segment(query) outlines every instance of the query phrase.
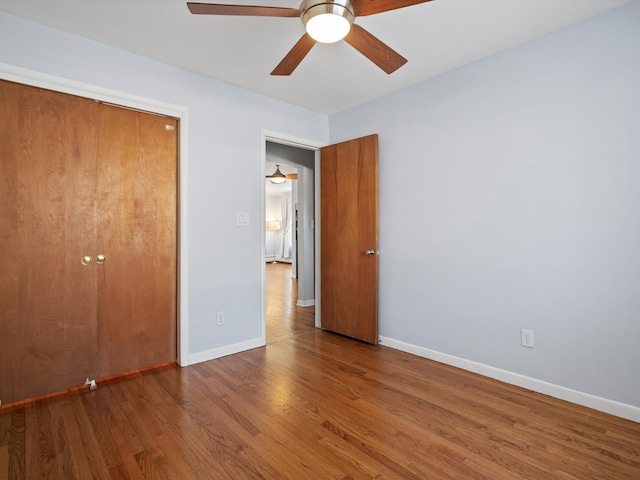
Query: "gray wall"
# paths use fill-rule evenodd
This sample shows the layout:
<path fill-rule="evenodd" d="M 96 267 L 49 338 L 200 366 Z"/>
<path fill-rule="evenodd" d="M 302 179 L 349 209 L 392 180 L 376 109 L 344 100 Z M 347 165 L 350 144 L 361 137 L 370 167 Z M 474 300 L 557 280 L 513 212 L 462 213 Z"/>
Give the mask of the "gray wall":
<path fill-rule="evenodd" d="M 387 97 L 330 117 L 331 142 L 373 133 L 380 133 L 380 331 L 383 337 L 604 398 L 640 407 L 640 108 L 640 2 L 634 3 Z M 520 347 L 520 328 L 534 331 L 535 349 Z"/>
<path fill-rule="evenodd" d="M 288 145 L 271 142 L 267 142 L 266 149 L 266 160 L 271 162 L 296 166 L 303 166 L 313 170 L 314 166 L 315 153 L 314 151 Z"/>

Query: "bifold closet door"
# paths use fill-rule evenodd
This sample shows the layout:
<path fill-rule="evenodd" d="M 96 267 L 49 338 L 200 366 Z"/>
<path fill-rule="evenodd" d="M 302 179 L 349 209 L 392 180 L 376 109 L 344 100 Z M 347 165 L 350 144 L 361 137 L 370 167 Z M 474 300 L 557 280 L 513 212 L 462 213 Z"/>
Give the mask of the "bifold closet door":
<path fill-rule="evenodd" d="M 97 236 L 98 254 L 105 257 L 98 269 L 98 349 L 100 360 L 99 378 L 176 360 L 177 278 L 177 120 L 161 116 L 110 105 L 100 104 L 98 111 L 98 179 Z"/>
<path fill-rule="evenodd" d="M 97 373 L 97 333 L 95 320 L 97 313 L 97 281 L 95 265 L 96 230 L 96 130 L 95 119 L 98 105 L 95 101 L 0 80 L 0 281 L 0 400 L 4 404 L 76 386 Z M 83 265 L 84 256 L 93 258 L 89 264 Z"/>
<path fill-rule="evenodd" d="M 87 378 L 96 379 L 176 360 L 177 295 L 177 120 L 109 105 L 92 100 L 0 80 L 0 318 L 0 401 L 4 404 L 82 385 Z"/>

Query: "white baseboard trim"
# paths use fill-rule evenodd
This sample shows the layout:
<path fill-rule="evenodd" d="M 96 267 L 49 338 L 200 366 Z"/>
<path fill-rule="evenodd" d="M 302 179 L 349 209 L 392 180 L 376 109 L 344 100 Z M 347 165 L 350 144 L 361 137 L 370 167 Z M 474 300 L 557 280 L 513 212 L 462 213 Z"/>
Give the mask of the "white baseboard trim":
<path fill-rule="evenodd" d="M 640 423 L 640 408 L 578 391 L 512 372 L 422 347 L 381 336 L 380 344 L 386 346 L 445 364 L 456 367 L 526 389 L 590 408 L 633 421 Z"/>
<path fill-rule="evenodd" d="M 258 338 L 214 349 L 208 351 L 200 352 L 189 355 L 189 365 L 200 363 L 225 356 L 260 347 L 264 346 L 264 343 Z"/>
<path fill-rule="evenodd" d="M 306 307 L 315 306 L 315 299 L 310 299 L 312 300 L 298 300 L 296 303 L 297 306 L 302 307 Z"/>

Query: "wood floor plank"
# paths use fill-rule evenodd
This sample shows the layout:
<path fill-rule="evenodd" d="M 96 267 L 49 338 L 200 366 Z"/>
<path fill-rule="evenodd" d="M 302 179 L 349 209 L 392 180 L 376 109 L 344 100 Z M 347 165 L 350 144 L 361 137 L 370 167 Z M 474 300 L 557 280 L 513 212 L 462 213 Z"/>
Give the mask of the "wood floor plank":
<path fill-rule="evenodd" d="M 83 395 L 82 398 L 87 417 L 100 450 L 105 465 L 109 470 L 121 464 L 122 460 L 119 453 L 119 448 L 111 434 L 111 427 L 115 425 L 115 420 L 108 403 L 105 398 L 108 389 L 104 388 L 100 388 L 100 390 L 92 392 L 88 395 Z"/>
<path fill-rule="evenodd" d="M 9 444 L 0 444 L 0 480 L 5 480 L 9 478 Z"/>
<path fill-rule="evenodd" d="M 76 466 L 81 462 L 89 467 L 91 474 L 91 478 L 105 480 L 110 478 L 108 468 L 95 433 L 94 426 L 91 422 L 84 399 L 88 396 L 93 396 L 95 392 L 87 391 L 70 394 L 74 396 L 71 406 L 75 424 L 70 421 L 68 431 L 73 432 L 70 436 L 70 440 L 76 448 L 77 456 Z M 51 400 L 51 402 L 60 401 L 56 398 Z M 81 474 L 84 472 L 80 471 L 77 473 Z"/>
<path fill-rule="evenodd" d="M 0 415 L 0 480 L 4 480 L 9 478 L 10 459 L 9 448 L 9 443 L 11 439 L 11 415 Z"/>
<path fill-rule="evenodd" d="M 8 477 L 11 479 L 18 479 L 27 478 L 26 465 L 26 452 L 27 448 L 26 427 L 26 422 L 25 418 L 26 414 L 24 406 L 19 405 L 15 407 L 11 407 L 11 425 L 9 445 L 9 454 Z"/>
<path fill-rule="evenodd" d="M 59 462 L 59 470 L 61 478 L 89 478 L 93 477 L 89 463 L 83 447 L 84 447 L 73 410 L 71 402 L 78 401 L 77 395 L 70 395 L 63 402 L 50 402 L 50 407 L 52 411 L 52 415 L 56 418 L 57 428 L 56 453 L 61 459 Z"/>
<path fill-rule="evenodd" d="M 68 437 L 65 419 L 60 407 L 60 403 L 52 405 L 41 405 L 42 410 L 48 409 L 50 413 L 52 436 L 52 451 L 51 455 L 55 468 L 54 473 L 49 477 L 54 478 L 78 478 L 69 446 L 70 445 Z"/>
<path fill-rule="evenodd" d="M 285 462 L 291 463 L 291 458 L 298 458 L 322 456 L 323 450 L 317 445 L 321 438 L 313 428 L 317 426 L 317 422 L 311 422 L 299 412 L 287 406 L 285 402 L 277 402 L 283 406 L 281 412 L 276 414 L 264 415 L 265 407 L 256 407 L 255 403 L 244 401 L 247 396 L 241 389 L 223 391 L 217 402 L 222 405 L 221 409 L 233 420 L 241 418 L 240 425 L 250 425 L 250 428 L 244 428 L 251 436 L 248 442 L 248 446 L 257 452 L 260 458 L 266 458 L 272 461 L 273 451 L 273 445 L 278 445 L 278 454 L 282 456 Z M 308 467 L 297 465 L 289 467 L 300 475 L 309 475 Z M 296 445 L 287 447 L 292 436 L 299 440 Z M 316 471 L 315 478 L 321 478 Z M 318 463 L 316 458 L 315 461 L 307 463 Z M 260 396 L 250 396 L 254 399 Z"/>
<path fill-rule="evenodd" d="M 159 472 L 163 472 L 170 478 L 178 478 L 182 475 L 186 478 L 195 478 L 187 459 L 181 453 L 182 436 L 179 431 L 174 431 L 172 426 L 165 417 L 165 402 L 168 405 L 170 399 L 164 400 L 165 393 L 161 390 L 154 378 L 145 378 L 143 382 L 135 382 L 133 390 L 129 392 L 129 402 L 127 408 L 127 414 L 139 434 L 140 439 L 149 453 L 148 458 Z M 178 448 L 173 447 L 178 442 Z"/>

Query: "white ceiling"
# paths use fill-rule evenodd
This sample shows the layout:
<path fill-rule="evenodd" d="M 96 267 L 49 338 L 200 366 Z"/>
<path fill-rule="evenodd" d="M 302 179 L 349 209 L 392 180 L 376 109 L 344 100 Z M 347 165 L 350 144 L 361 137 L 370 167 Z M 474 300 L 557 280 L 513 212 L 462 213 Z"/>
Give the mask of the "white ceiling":
<path fill-rule="evenodd" d="M 357 23 L 408 59 L 408 63 L 391 75 L 386 74 L 343 41 L 333 44 L 317 44 L 290 77 L 273 77 L 269 74 L 305 31 L 298 18 L 242 17 L 191 15 L 184 0 L 0 0 L 0 10 L 239 86 L 321 113 L 330 115 L 401 89 L 625 4 L 632 0 L 441 0 L 356 19 Z M 299 7 L 300 0 L 217 0 L 221 3 Z"/>

